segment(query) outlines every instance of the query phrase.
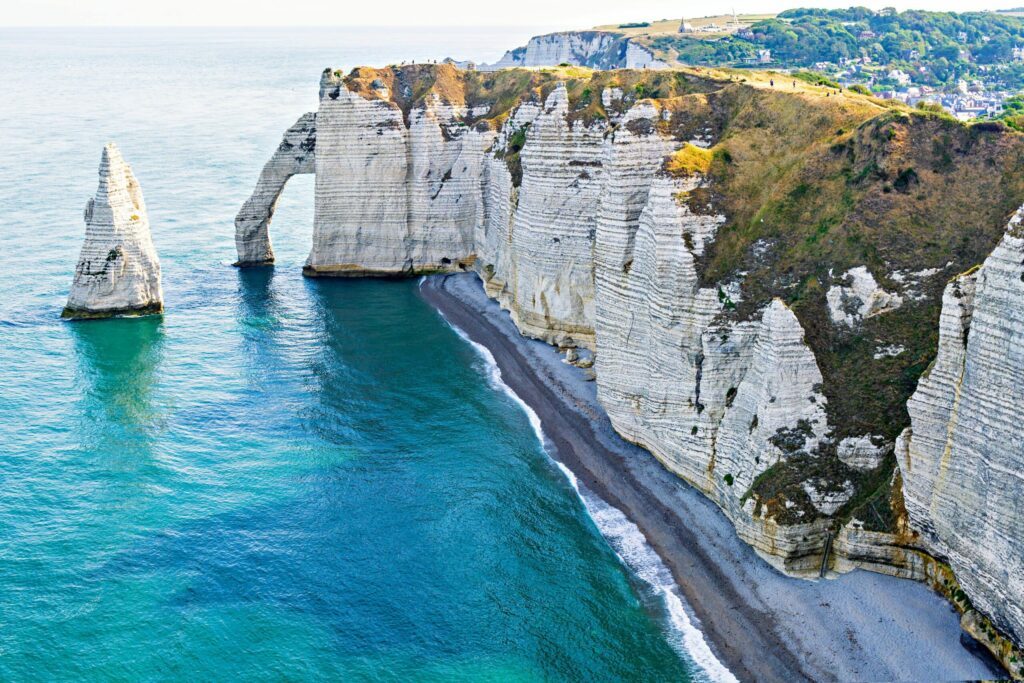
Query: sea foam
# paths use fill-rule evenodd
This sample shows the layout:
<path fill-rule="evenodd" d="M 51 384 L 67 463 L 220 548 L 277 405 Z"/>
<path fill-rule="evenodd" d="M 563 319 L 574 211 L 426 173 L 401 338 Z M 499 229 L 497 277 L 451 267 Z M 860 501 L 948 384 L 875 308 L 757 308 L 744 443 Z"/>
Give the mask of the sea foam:
<path fill-rule="evenodd" d="M 488 348 L 474 341 L 462 329 L 442 315 L 447 324 L 483 358 L 489 385 L 507 396 L 522 408 L 544 451 L 568 480 L 601 534 L 607 540 L 621 562 L 655 594 L 664 602 L 672 635 L 668 640 L 674 648 L 701 668 L 707 679 L 719 683 L 738 683 L 738 679 L 731 673 L 712 651 L 681 596 L 668 568 L 647 541 L 641 530 L 620 511 L 581 485 L 576 475 L 566 466 L 554 458 L 537 413 L 504 382 L 495 358 Z"/>

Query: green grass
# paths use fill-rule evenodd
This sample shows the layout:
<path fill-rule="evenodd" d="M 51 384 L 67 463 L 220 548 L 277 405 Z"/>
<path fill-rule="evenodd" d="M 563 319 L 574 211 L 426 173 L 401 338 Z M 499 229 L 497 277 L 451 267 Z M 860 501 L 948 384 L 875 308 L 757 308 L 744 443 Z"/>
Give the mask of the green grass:
<path fill-rule="evenodd" d="M 801 80 L 812 85 L 823 86 L 838 90 L 841 86 L 835 81 L 818 72 L 806 71 L 802 71 L 792 74 L 794 78 Z"/>
<path fill-rule="evenodd" d="M 665 165 L 665 170 L 676 177 L 685 177 L 697 174 L 705 175 L 709 171 L 713 158 L 713 154 L 710 150 L 698 147 L 689 143 L 685 143 L 680 149 L 669 157 Z"/>

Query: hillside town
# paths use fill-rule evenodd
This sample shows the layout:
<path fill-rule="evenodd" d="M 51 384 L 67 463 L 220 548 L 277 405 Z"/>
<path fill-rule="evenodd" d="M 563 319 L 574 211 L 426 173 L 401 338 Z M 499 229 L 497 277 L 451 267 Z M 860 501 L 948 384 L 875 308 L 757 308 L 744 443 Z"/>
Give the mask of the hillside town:
<path fill-rule="evenodd" d="M 1017 11 L 981 12 L 963 14 L 915 11 L 898 12 L 890 7 L 876 12 L 863 7 L 840 10 L 808 9 L 791 10 L 765 18 L 737 16 L 681 19 L 672 34 L 652 31 L 641 39 L 665 62 L 779 70 L 789 72 L 812 70 L 844 86 L 860 85 L 882 98 L 902 101 L 912 106 L 921 103 L 940 105 L 960 120 L 1002 116 L 1005 102 L 1024 90 L 1024 22 Z"/>
<path fill-rule="evenodd" d="M 1017 93 L 1006 88 L 995 87 L 981 79 L 958 79 L 953 87 L 937 87 L 914 82 L 913 73 L 899 68 L 887 68 L 872 64 L 869 56 L 855 59 L 843 60 L 838 64 L 827 62 L 816 62 L 812 68 L 832 78 L 844 86 L 861 85 L 868 88 L 882 99 L 897 100 L 912 106 L 923 103 L 940 105 L 958 119 L 966 121 L 982 117 L 998 117 L 1003 111 L 1003 103 Z M 1024 49 L 1015 48 L 1015 54 L 1019 51 L 1024 54 Z"/>

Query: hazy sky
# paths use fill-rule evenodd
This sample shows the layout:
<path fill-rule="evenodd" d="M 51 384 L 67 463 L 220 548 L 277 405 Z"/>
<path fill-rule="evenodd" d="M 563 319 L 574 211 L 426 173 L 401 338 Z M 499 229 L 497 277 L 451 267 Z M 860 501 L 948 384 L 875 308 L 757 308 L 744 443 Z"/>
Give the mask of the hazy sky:
<path fill-rule="evenodd" d="M 418 0 L 202 0 L 0 0 L 0 26 L 141 25 L 261 26 L 448 25 L 491 25 L 548 26 L 554 28 L 584 28 L 598 24 L 726 13 L 734 9 L 738 12 L 773 12 L 800 6 L 846 7 L 850 5 L 966 11 L 1024 6 L 1024 0 L 986 0 L 983 4 L 962 0 L 908 0 L 903 2 L 860 0 L 820 0 L 804 2 L 797 0 L 712 0 L 708 2 L 673 2 L 662 0 L 587 0 L 580 2 L 549 0 L 513 0 L 506 2 L 487 0 L 452 0 L 442 3 Z"/>

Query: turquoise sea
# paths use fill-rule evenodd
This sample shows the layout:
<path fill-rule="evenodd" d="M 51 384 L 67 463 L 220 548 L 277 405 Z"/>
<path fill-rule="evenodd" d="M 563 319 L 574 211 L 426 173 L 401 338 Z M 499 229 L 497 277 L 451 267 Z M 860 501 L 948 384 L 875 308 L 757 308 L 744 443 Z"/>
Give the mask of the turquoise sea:
<path fill-rule="evenodd" d="M 448 56 L 492 60 L 536 31 L 525 29 L 95 30 L 0 30 L 0 132 L 0 462 L 0 680 L 574 680 L 692 680 L 707 676 L 689 656 L 661 592 L 620 560 L 630 547 L 607 542 L 567 478 L 547 456 L 526 412 L 497 385 L 487 360 L 419 298 L 415 282 L 305 280 L 300 273 L 312 230 L 312 178 L 293 178 L 274 219 L 276 269 L 234 270 L 233 217 L 287 126 L 314 106 L 321 69 Z M 143 319 L 66 323 L 59 319 L 84 231 L 82 208 L 95 189 L 101 146 L 115 140 L 141 182 L 163 268 L 167 315 Z"/>

